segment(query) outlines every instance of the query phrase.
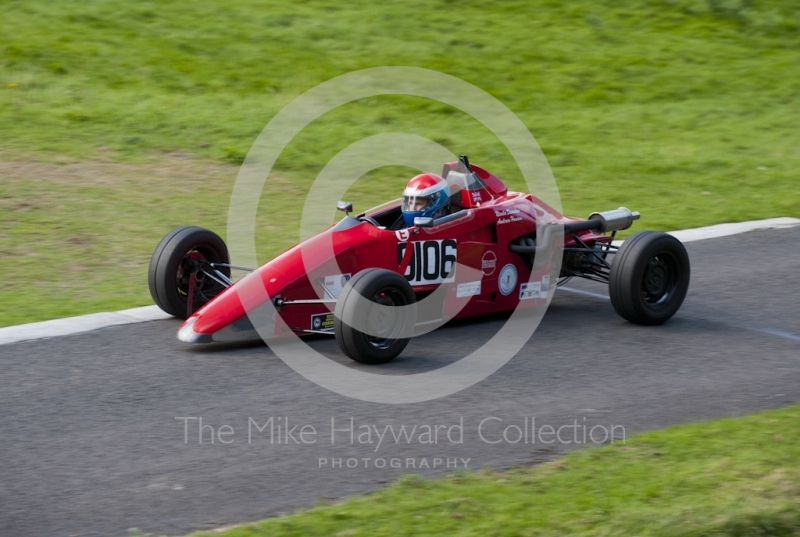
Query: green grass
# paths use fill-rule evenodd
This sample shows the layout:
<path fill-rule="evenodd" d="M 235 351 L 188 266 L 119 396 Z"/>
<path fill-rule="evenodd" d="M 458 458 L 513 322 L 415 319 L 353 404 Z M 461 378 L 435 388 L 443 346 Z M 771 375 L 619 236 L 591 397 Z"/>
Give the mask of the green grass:
<path fill-rule="evenodd" d="M 578 451 L 550 463 L 504 472 L 452 475 L 440 480 L 424 480 L 410 475 L 385 489 L 368 495 L 214 533 L 197 533 L 195 537 L 369 536 L 432 535 L 483 536 L 587 536 L 626 535 L 672 537 L 701 537 L 800 536 L 800 405 L 744 417 L 679 426 L 630 438 L 626 443 Z"/>
<path fill-rule="evenodd" d="M 107 311 L 152 303 L 147 287 L 147 269 L 150 254 L 165 231 L 189 222 L 224 231 L 227 208 L 224 200 L 228 195 L 237 168 L 223 165 L 205 165 L 174 158 L 158 164 L 121 165 L 117 163 L 85 162 L 54 164 L 20 164 L 14 167 L 0 161 L 0 269 L 7 277 L 0 308 L 0 325 L 68 316 L 86 312 Z"/>
<path fill-rule="evenodd" d="M 674 0 L 485 2 L 255 2 L 247 1 L 160 2 L 8 0 L 0 20 L 0 156 L 0 269 L 9 281 L 0 312 L 0 325 L 149 303 L 145 280 L 146 261 L 157 240 L 173 225 L 198 222 L 224 233 L 228 197 L 238 165 L 270 118 L 299 94 L 337 75 L 372 66 L 407 65 L 439 70 L 471 82 L 498 98 L 524 121 L 545 151 L 557 179 L 565 211 L 579 216 L 624 204 L 644 213 L 638 228 L 672 229 L 782 215 L 799 216 L 800 126 L 800 6 L 778 0 Z M 284 151 L 259 215 L 260 256 L 263 260 L 293 243 L 304 192 L 325 162 L 348 145 L 377 132 L 408 132 L 423 135 L 494 170 L 514 188 L 524 188 L 507 150 L 487 129 L 453 108 L 419 98 L 377 97 L 342 106 L 309 125 Z M 396 196 L 411 171 L 394 168 L 371 174 L 352 190 L 359 207 Z M 58 174 L 59 162 L 83 163 L 89 172 L 79 181 Z"/>

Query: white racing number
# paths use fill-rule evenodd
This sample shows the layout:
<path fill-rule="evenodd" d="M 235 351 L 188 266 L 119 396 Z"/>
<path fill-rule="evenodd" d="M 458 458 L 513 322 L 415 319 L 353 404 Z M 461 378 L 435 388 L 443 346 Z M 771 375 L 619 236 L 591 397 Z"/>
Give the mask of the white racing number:
<path fill-rule="evenodd" d="M 406 249 L 410 243 L 412 249 L 410 261 L 404 275 L 411 285 L 417 285 L 441 283 L 454 281 L 457 258 L 457 241 L 453 239 L 441 240 L 421 241 L 409 243 L 402 242 L 397 245 L 398 266 L 402 263 Z"/>

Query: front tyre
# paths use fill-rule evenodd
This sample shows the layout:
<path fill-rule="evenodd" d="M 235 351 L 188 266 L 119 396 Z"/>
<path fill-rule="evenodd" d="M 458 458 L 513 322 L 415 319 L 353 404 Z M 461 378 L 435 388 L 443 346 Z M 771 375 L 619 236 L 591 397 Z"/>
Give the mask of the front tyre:
<path fill-rule="evenodd" d="M 381 364 L 389 362 L 399 355 L 406 346 L 413 332 L 416 318 L 416 298 L 410 285 L 404 277 L 390 270 L 373 268 L 364 270 L 356 274 L 344 287 L 337 301 L 335 310 L 334 331 L 336 340 L 341 350 L 349 357 L 358 362 L 368 364 Z"/>
<path fill-rule="evenodd" d="M 166 235 L 157 246 L 151 258 L 148 273 L 149 290 L 157 306 L 169 314 L 184 320 L 190 314 L 197 310 L 225 288 L 207 276 L 200 270 L 210 263 L 230 264 L 228 249 L 223 240 L 216 234 L 206 229 L 194 226 L 184 226 L 175 229 Z M 188 312 L 188 299 L 192 274 L 195 275 L 194 293 L 192 297 L 192 311 Z M 230 278 L 230 268 L 220 266 L 218 270 Z"/>
<path fill-rule="evenodd" d="M 653 231 L 642 231 L 631 236 L 621 246 L 611 267 L 609 282 L 609 293 L 613 307 L 620 316 L 633 323 L 644 325 L 656 325 L 664 323 L 676 313 L 684 301 L 689 286 L 690 276 L 690 261 L 685 248 L 679 240 L 667 234 Z"/>

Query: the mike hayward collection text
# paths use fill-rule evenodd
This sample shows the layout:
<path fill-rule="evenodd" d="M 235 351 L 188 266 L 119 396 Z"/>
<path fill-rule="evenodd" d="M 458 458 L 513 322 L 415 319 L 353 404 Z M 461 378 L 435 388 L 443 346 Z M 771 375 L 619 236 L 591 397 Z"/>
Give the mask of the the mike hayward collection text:
<path fill-rule="evenodd" d="M 470 440 L 487 444 L 582 444 L 625 443 L 626 431 L 623 425 L 606 425 L 588 422 L 586 417 L 557 425 L 538 423 L 535 416 L 523 416 L 512 419 L 490 416 L 465 424 L 465 418 L 461 417 L 450 423 L 430 423 L 378 424 L 357 420 L 353 417 L 342 418 L 332 417 L 323 425 L 297 421 L 287 416 L 272 416 L 265 418 L 248 417 L 245 425 L 219 424 L 199 416 L 176 416 L 185 444 L 232 444 L 236 443 L 298 446 L 326 444 L 330 445 L 347 444 L 357 446 L 370 446 L 375 452 L 392 445 L 461 445 Z"/>

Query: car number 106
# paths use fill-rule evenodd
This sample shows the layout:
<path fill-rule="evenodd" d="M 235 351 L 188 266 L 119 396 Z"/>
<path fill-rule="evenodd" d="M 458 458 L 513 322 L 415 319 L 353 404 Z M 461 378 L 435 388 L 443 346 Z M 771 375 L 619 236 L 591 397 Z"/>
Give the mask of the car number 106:
<path fill-rule="evenodd" d="M 398 264 L 401 264 L 407 247 L 410 243 L 412 249 L 411 258 L 404 275 L 412 285 L 442 283 L 454 281 L 457 258 L 457 241 L 449 238 L 448 240 L 424 241 L 409 243 L 402 242 L 398 244 L 397 252 L 398 256 Z"/>

